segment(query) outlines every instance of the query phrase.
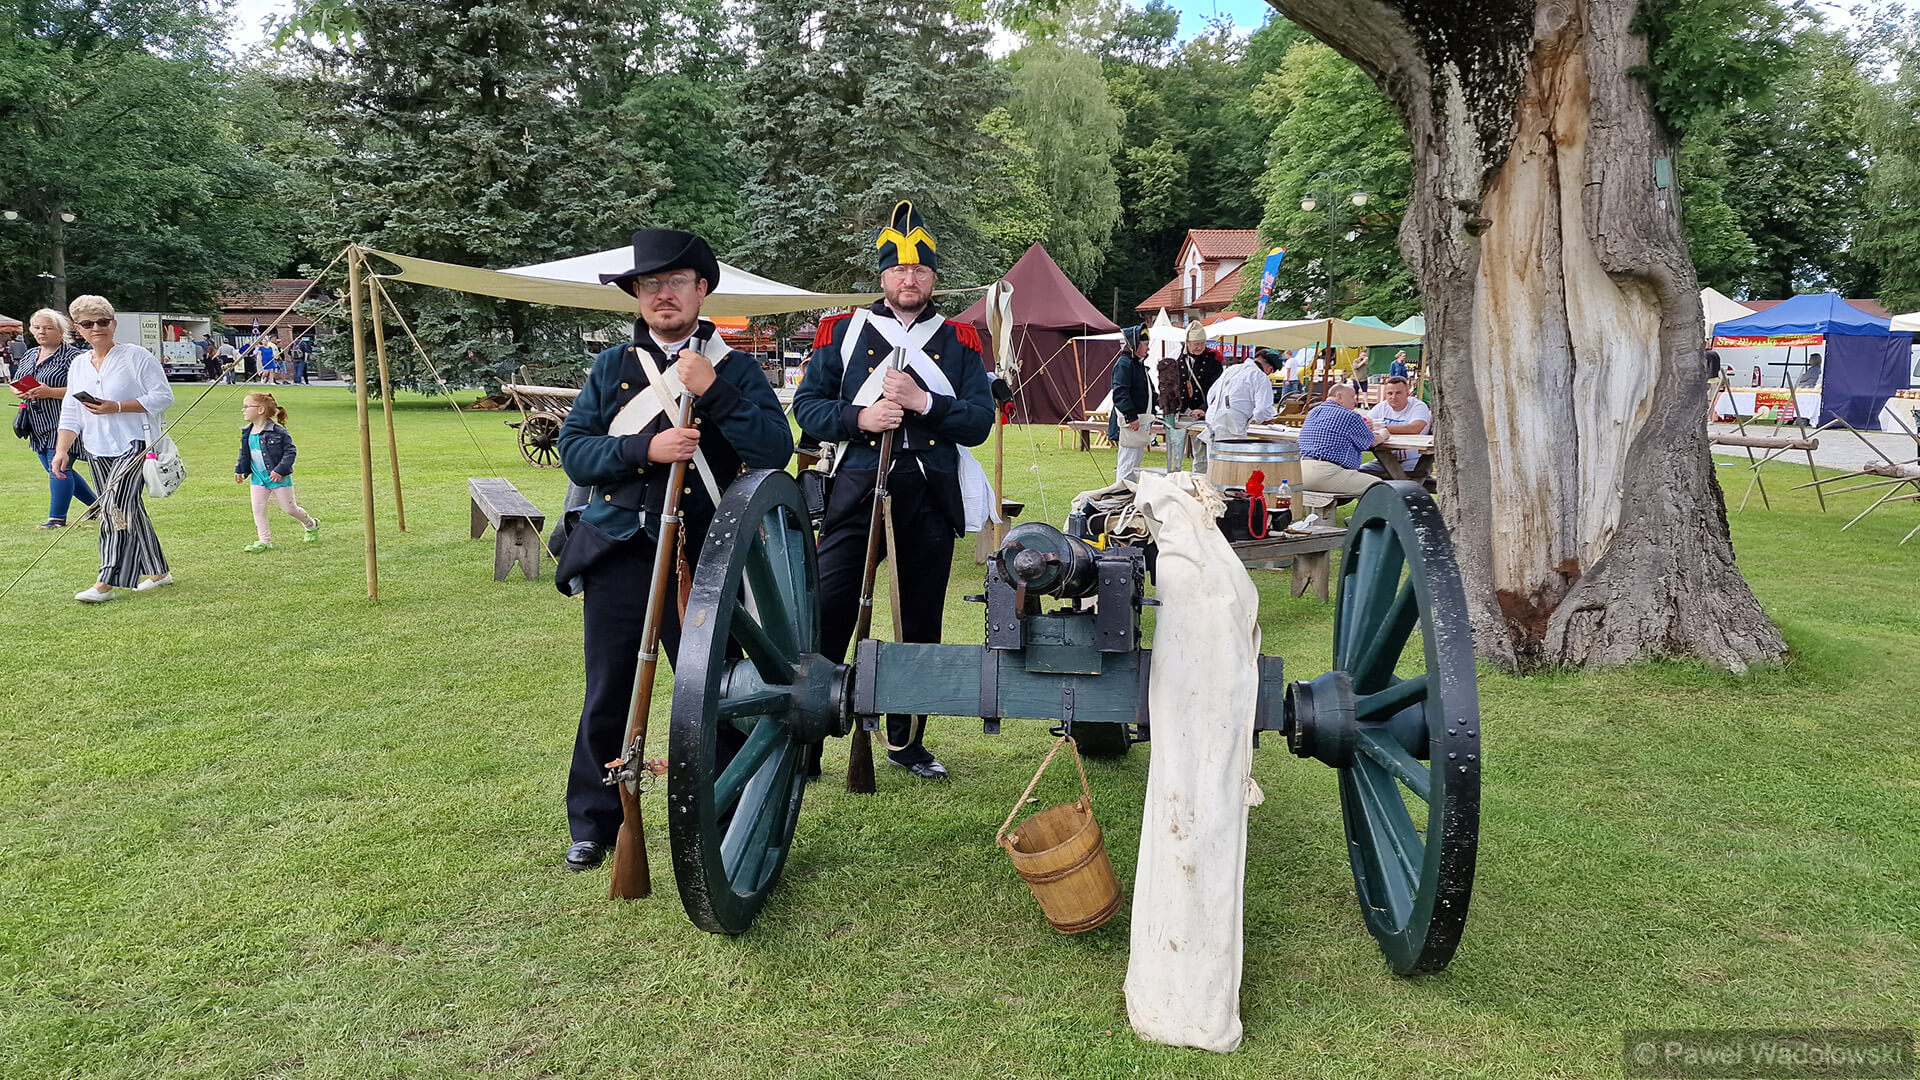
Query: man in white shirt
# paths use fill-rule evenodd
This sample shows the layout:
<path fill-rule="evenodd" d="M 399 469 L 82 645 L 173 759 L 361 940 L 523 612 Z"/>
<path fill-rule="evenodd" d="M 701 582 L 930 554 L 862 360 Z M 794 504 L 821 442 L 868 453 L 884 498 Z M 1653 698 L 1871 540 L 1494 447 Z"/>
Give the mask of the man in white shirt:
<path fill-rule="evenodd" d="M 1411 396 L 1409 380 L 1405 376 L 1389 375 L 1382 380 L 1382 400 L 1367 412 L 1368 419 L 1378 425 L 1384 425 L 1388 434 L 1422 434 L 1430 429 L 1432 420 L 1431 411 L 1425 402 Z M 1404 469 L 1411 473 L 1422 455 L 1417 451 L 1400 451 L 1399 455 Z M 1385 468 L 1376 462 L 1370 462 L 1363 466 L 1361 471 L 1385 475 Z"/>
<path fill-rule="evenodd" d="M 1252 360 L 1229 366 L 1208 392 L 1205 417 L 1208 441 L 1213 443 L 1246 438 L 1249 424 L 1266 422 L 1275 416 L 1274 391 L 1270 376 L 1279 359 L 1277 354 L 1267 349 L 1259 349 Z"/>

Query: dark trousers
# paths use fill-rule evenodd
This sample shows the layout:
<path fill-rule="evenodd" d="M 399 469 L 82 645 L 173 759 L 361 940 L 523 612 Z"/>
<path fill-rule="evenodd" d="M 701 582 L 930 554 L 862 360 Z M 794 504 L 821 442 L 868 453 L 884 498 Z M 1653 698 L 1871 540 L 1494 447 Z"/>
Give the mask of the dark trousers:
<path fill-rule="evenodd" d="M 618 789 L 604 784 L 605 764 L 621 756 L 644 631 L 647 602 L 656 545 L 643 532 L 616 546 L 584 573 L 585 697 L 567 784 L 566 800 L 571 840 L 614 844 L 623 816 Z M 659 646 L 662 661 L 676 656 L 681 630 L 676 605 L 669 603 L 662 621 Z M 665 723 L 665 715 L 649 717 Z"/>
<path fill-rule="evenodd" d="M 946 517 L 928 495 L 927 484 L 914 466 L 904 465 L 894 471 L 890 489 L 899 565 L 891 570 L 898 576 L 900 638 L 909 643 L 938 643 L 941 639 L 943 609 L 953 560 L 954 536 Z M 822 646 L 826 657 L 844 659 L 856 623 L 872 509 L 872 473 L 843 472 L 837 481 L 818 547 Z M 905 765 L 930 758 L 909 715 L 888 714 L 886 728 L 891 757 Z M 889 628 L 874 627 L 875 636 L 889 636 Z"/>

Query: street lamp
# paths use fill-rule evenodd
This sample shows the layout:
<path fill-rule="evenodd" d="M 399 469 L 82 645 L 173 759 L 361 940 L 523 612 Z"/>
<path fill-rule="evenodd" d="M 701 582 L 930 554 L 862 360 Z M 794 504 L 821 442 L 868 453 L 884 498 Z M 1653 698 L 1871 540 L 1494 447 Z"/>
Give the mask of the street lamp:
<path fill-rule="evenodd" d="M 1333 267 L 1334 242 L 1340 233 L 1337 201 L 1324 201 L 1310 191 L 1300 199 L 1300 210 L 1310 213 L 1323 209 L 1327 216 L 1327 248 L 1323 257 L 1327 278 L 1326 316 L 1333 317 L 1337 303 L 1336 283 Z M 1335 190 L 1346 185 L 1352 185 L 1348 201 L 1354 208 L 1364 208 L 1370 197 L 1362 184 L 1362 178 L 1353 170 L 1336 170 L 1317 174 L 1308 181 L 1324 190 Z M 1358 230 L 1346 232 L 1346 238 L 1350 243 L 1358 238 Z"/>
<path fill-rule="evenodd" d="M 54 308 L 64 310 L 67 304 L 65 265 L 65 227 L 77 222 L 77 215 L 70 211 L 58 210 L 49 212 L 46 221 L 46 228 L 51 246 L 51 270 L 39 273 L 37 277 L 48 282 L 52 295 Z M 21 220 L 22 212 L 16 209 L 0 209 L 0 218 L 10 222 Z"/>

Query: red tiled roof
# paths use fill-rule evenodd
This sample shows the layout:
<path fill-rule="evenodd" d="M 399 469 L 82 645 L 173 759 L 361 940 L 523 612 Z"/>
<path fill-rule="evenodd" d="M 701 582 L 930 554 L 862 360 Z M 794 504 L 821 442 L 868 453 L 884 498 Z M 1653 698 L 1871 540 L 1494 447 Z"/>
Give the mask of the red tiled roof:
<path fill-rule="evenodd" d="M 1184 306 L 1180 303 L 1183 292 L 1183 278 L 1177 277 L 1157 290 L 1135 306 L 1136 311 L 1153 312 L 1163 308 L 1174 309 Z"/>
<path fill-rule="evenodd" d="M 1232 302 L 1240 287 L 1240 279 L 1241 271 L 1247 264 L 1243 262 L 1218 280 L 1209 288 L 1190 306 L 1203 309 L 1224 307 Z"/>
<path fill-rule="evenodd" d="M 1257 229 L 1189 229 L 1188 240 L 1197 248 L 1202 260 L 1235 259 L 1248 259 L 1258 250 Z"/>
<path fill-rule="evenodd" d="M 222 311 L 267 311 L 278 313 L 292 305 L 312 282 L 311 279 L 294 278 L 290 279 L 272 279 L 265 288 L 257 292 L 232 294 L 219 297 L 215 306 Z M 323 290 L 317 289 L 309 296 L 309 300 L 326 298 Z"/>
<path fill-rule="evenodd" d="M 1862 299 L 1842 298 L 1849 304 L 1871 316 L 1878 318 L 1888 318 L 1891 314 L 1878 299 Z M 1764 311 L 1785 301 L 1783 300 L 1742 300 L 1737 302 L 1757 312 Z"/>

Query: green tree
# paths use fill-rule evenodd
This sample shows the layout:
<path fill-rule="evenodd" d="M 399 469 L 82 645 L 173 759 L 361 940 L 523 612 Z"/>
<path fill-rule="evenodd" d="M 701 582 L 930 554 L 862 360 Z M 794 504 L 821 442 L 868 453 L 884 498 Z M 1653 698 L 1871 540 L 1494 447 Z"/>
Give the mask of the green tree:
<path fill-rule="evenodd" d="M 1267 171 L 1258 183 L 1267 205 L 1259 227 L 1261 250 L 1280 247 L 1287 251 L 1267 312 L 1268 317 L 1300 317 L 1307 314 L 1370 314 L 1396 323 L 1421 309 L 1414 276 L 1398 250 L 1398 230 L 1410 192 L 1410 153 L 1399 114 L 1362 71 L 1325 45 L 1308 40 L 1291 45 L 1279 70 L 1266 76 L 1254 100 L 1261 115 L 1272 122 Z M 1236 307 L 1252 312 L 1258 278 L 1243 274 L 1243 290 Z M 1355 192 L 1364 194 L 1364 206 L 1352 205 Z M 1301 204 L 1310 197 L 1315 205 L 1309 210 Z"/>
<path fill-rule="evenodd" d="M 284 210 L 288 174 L 250 152 L 256 117 L 234 91 L 221 49 L 222 22 L 197 0 L 83 4 L 13 0 L 0 6 L 0 206 L 19 215 L 0 224 L 0 297 L 9 309 L 24 311 L 86 291 L 105 295 L 124 310 L 207 310 L 230 283 L 251 284 L 271 275 L 288 258 L 298 222 Z"/>
<path fill-rule="evenodd" d="M 295 81 L 333 145 L 312 163 L 328 185 L 329 197 L 317 208 L 316 243 L 334 248 L 349 241 L 444 261 L 497 268 L 547 260 L 618 245 L 634 228 L 656 221 L 658 196 L 678 175 L 700 179 L 705 164 L 678 160 L 688 146 L 697 151 L 711 99 L 656 73 L 700 75 L 686 66 L 701 61 L 683 41 L 716 29 L 715 14 L 684 3 L 670 9 L 642 0 L 536 0 L 505 6 L 474 0 L 354 0 L 348 22 L 355 30 L 332 39 L 308 33 L 290 46 L 302 69 Z M 579 315 L 468 294 L 415 290 L 407 295 L 415 326 L 442 371 L 454 383 L 497 382 L 519 365 L 579 362 Z M 676 206 L 677 223 L 702 223 L 698 200 Z M 691 98 L 695 107 L 683 113 L 667 107 Z M 423 372 L 407 371 L 410 383 L 425 384 Z"/>
<path fill-rule="evenodd" d="M 1909 312 L 1920 308 L 1920 18 L 1906 11 L 1887 11 L 1865 37 L 1873 51 L 1871 63 L 1890 75 L 1872 89 L 1864 110 L 1864 130 L 1871 155 L 1864 198 L 1867 210 L 1856 230 L 1858 255 L 1873 268 L 1879 284 L 1877 295 L 1891 312 Z"/>
<path fill-rule="evenodd" d="M 1113 158 L 1119 147 L 1119 113 L 1110 100 L 1097 58 L 1086 52 L 1051 41 L 1028 45 L 1014 55 L 1013 94 L 1008 106 L 1009 115 L 1033 150 L 1038 183 L 1045 196 L 1050 218 L 1044 238 L 1050 254 L 1070 280 L 1082 288 L 1090 285 L 1100 269 L 1120 213 L 1119 192 Z"/>
<path fill-rule="evenodd" d="M 992 110 L 980 121 L 981 132 L 994 142 L 992 178 L 981 190 L 976 206 L 980 228 L 996 250 L 1008 253 L 1022 252 L 1035 243 L 1045 242 L 1054 214 L 1041 184 L 1038 154 L 1021 129 L 1013 121 L 1005 105 Z"/>
<path fill-rule="evenodd" d="M 1144 8 L 1119 13 L 1111 19 L 1116 30 L 1101 47 L 1111 98 L 1122 114 L 1121 142 L 1113 157 L 1123 211 L 1092 296 L 1120 295 L 1123 322 L 1135 304 L 1170 278 L 1175 256 L 1188 228 L 1252 228 L 1261 220 L 1261 198 L 1255 186 L 1265 166 L 1263 151 L 1273 124 L 1256 111 L 1252 92 L 1301 32 L 1286 20 L 1274 15 L 1244 40 L 1226 23 L 1176 48 L 1177 13 L 1156 0 Z"/>
<path fill-rule="evenodd" d="M 1677 167 L 1681 181 L 1682 223 L 1700 284 L 1731 294 L 1743 291 L 1759 256 L 1759 246 L 1742 225 L 1741 215 L 1728 196 L 1738 167 L 1728 152 L 1724 117 L 1715 115 L 1694 118 L 1691 130 L 1681 144 Z"/>
<path fill-rule="evenodd" d="M 756 166 L 745 187 L 745 218 L 752 226 L 733 249 L 739 261 L 753 269 L 805 287 L 835 291 L 870 286 L 874 281 L 873 238 L 897 199 L 912 199 L 940 242 L 942 275 L 950 283 L 972 284 L 995 276 L 1008 259 L 979 226 L 982 192 L 1007 160 L 978 122 L 1005 97 L 1005 74 L 986 58 L 987 28 L 958 19 L 947 0 L 829 0 L 822 6 L 793 0 L 754 0 L 743 16 L 752 61 L 740 84 L 735 153 Z"/>

